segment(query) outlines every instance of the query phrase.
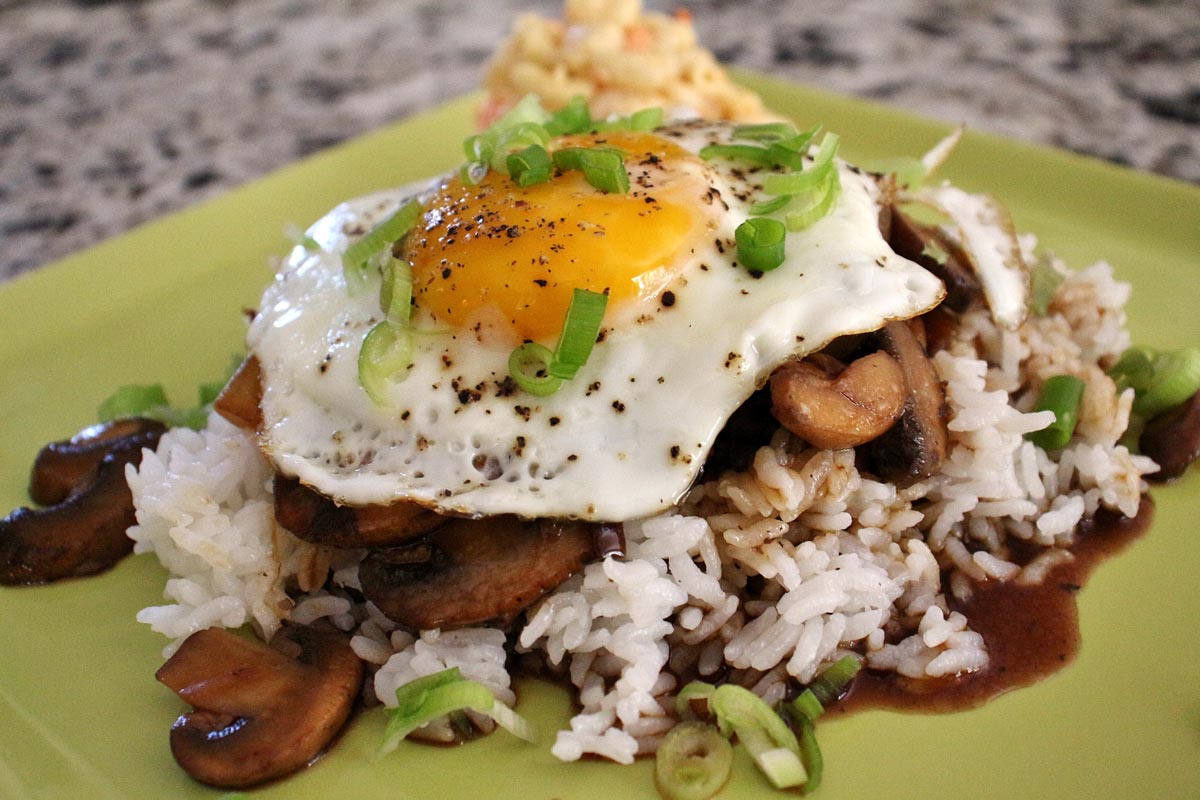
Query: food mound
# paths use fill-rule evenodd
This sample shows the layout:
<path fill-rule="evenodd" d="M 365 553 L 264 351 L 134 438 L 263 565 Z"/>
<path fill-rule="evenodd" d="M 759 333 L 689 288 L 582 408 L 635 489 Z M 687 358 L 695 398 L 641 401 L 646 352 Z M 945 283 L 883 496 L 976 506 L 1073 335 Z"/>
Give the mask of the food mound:
<path fill-rule="evenodd" d="M 342 204 L 312 227 L 267 289 L 250 329 L 248 365 L 227 390 L 246 408 L 234 425 L 215 414 L 204 431 L 173 430 L 129 477 L 139 514 L 130 536 L 170 568 L 169 604 L 139 616 L 178 643 L 197 629 L 253 625 L 262 636 L 322 619 L 349 634 L 376 700 L 394 708 L 398 689 L 451 668 L 512 704 L 510 665 L 520 660 L 569 678 L 583 707 L 553 745 L 562 760 L 597 754 L 623 763 L 655 750 L 677 721 L 673 697 L 690 679 L 742 686 L 771 703 L 790 697 L 848 654 L 872 670 L 933 681 L 987 669 L 988 646 L 957 607 L 983 584 L 1036 582 L 1070 552 L 1078 525 L 1104 508 L 1133 517 L 1151 461 L 1120 446 L 1134 397 L 1102 371 L 1128 347 L 1121 308 L 1128 292 L 1103 264 L 1077 274 L 1044 260 L 1061 285 L 1033 315 L 1025 265 L 1038 259 L 994 201 L 943 185 L 905 189 L 832 156 L 831 137 L 786 126 L 627 118 L 598 123 L 577 103 L 552 116 L 525 101 L 474 143 L 481 160 L 439 180 Z M 1035 408 L 1046 386 L 1067 375 L 1082 387 L 1065 441 L 1036 439 L 1060 414 Z M 429 721 L 416 735 L 448 741 L 462 734 L 452 715 Z M 946 224 L 927 226 L 901 211 L 915 202 L 941 209 Z M 599 316 L 578 311 L 580 297 L 598 300 Z M 613 163 L 629 182 L 611 183 Z"/>

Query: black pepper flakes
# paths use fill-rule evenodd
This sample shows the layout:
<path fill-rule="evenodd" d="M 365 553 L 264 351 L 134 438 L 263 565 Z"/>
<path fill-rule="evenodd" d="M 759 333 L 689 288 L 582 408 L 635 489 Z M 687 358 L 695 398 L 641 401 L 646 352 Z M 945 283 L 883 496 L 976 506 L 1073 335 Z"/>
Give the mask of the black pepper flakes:
<path fill-rule="evenodd" d="M 661 299 L 661 304 L 665 307 L 669 308 L 674 306 L 676 302 L 676 294 L 672 291 L 668 290 L 663 292 Z"/>
<path fill-rule="evenodd" d="M 622 413 L 626 410 L 626 406 L 622 401 L 618 400 L 614 400 L 612 403 L 612 408 L 618 413 Z"/>

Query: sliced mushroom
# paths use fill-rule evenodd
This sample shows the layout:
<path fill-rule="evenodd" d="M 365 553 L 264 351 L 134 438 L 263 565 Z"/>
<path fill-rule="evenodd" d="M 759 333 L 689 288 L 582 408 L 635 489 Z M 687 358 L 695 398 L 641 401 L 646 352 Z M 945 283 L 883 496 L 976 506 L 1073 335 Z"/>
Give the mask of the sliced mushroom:
<path fill-rule="evenodd" d="M 389 505 L 365 506 L 341 506 L 296 480 L 276 474 L 274 485 L 275 516 L 278 523 L 301 539 L 321 545 L 340 548 L 378 547 L 392 545 L 421 536 L 438 528 L 446 522 L 446 518 L 415 503 L 402 501 Z"/>
<path fill-rule="evenodd" d="M 70 438 L 48 444 L 39 451 L 32 469 L 29 493 L 32 500 L 39 505 L 53 505 L 64 501 L 73 491 L 90 478 L 104 457 L 109 453 L 123 446 L 124 442 L 133 437 L 153 432 L 160 436 L 167 427 L 158 421 L 137 417 L 120 419 L 86 428 Z"/>
<path fill-rule="evenodd" d="M 880 351 L 860 358 L 845 368 L 834 359 L 813 359 L 785 364 L 770 377 L 772 413 L 782 426 L 814 446 L 823 449 L 846 449 L 873 440 L 891 427 L 903 412 L 906 396 L 904 377 L 898 363 L 885 352 Z"/>
<path fill-rule="evenodd" d="M 866 458 L 874 472 L 880 477 L 904 487 L 930 476 L 939 470 L 948 450 L 948 437 L 944 391 L 935 369 L 909 324 L 902 320 L 888 324 L 876 334 L 882 346 L 899 364 L 904 376 L 906 394 L 904 410 L 896 424 L 885 433 L 867 445 Z"/>
<path fill-rule="evenodd" d="M 492 620 L 504 624 L 594 558 L 593 525 L 580 522 L 546 520 L 524 521 L 514 517 L 497 517 L 480 520 L 452 520 L 420 544 L 411 547 L 374 550 L 358 567 L 363 594 L 392 620 L 408 628 L 421 630 L 463 626 Z"/>
<path fill-rule="evenodd" d="M 1146 426 L 1139 439 L 1139 445 L 1143 454 L 1152 458 L 1160 467 L 1160 471 L 1149 476 L 1153 481 L 1169 481 L 1181 476 L 1193 462 L 1200 458 L 1200 393 L 1196 393 L 1181 405 L 1151 420 Z"/>
<path fill-rule="evenodd" d="M 897 253 L 920 265 L 940 279 L 945 284 L 947 291 L 944 306 L 960 313 L 983 300 L 981 284 L 970 266 L 972 262 L 959 243 L 934 226 L 922 225 L 897 209 L 892 209 L 888 242 Z M 942 257 L 933 254 L 940 251 Z"/>
<path fill-rule="evenodd" d="M 363 664 L 351 649 L 347 638 L 334 630 L 287 626 L 272 643 L 300 651 L 294 658 L 273 647 L 215 627 L 193 633 L 158 671 L 155 677 L 196 709 L 177 718 L 170 732 L 171 751 L 181 767 L 197 781 L 220 788 L 245 788 L 291 774 L 309 764 L 323 752 L 348 719 L 363 681 Z"/>
<path fill-rule="evenodd" d="M 132 497 L 124 476 L 125 465 L 140 463 L 143 447 L 154 448 L 162 431 L 153 429 L 118 440 L 121 444 L 104 456 L 90 476 L 59 504 L 43 509 L 19 508 L 0 522 L 0 584 L 36 584 L 97 573 L 113 565 L 132 550 L 133 544 L 125 532 L 136 520 Z"/>
<path fill-rule="evenodd" d="M 232 424 L 248 430 L 257 430 L 262 422 L 261 407 L 262 391 L 261 364 L 254 355 L 250 355 L 241 364 L 214 402 L 213 408 Z"/>

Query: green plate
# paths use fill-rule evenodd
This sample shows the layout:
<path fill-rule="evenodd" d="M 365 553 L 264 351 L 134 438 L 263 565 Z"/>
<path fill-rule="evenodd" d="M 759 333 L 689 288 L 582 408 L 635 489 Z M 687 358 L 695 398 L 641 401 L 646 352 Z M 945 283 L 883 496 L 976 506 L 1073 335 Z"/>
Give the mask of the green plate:
<path fill-rule="evenodd" d="M 96 403 L 120 383 L 162 381 L 179 401 L 190 401 L 196 382 L 218 375 L 241 346 L 244 307 L 252 307 L 271 274 L 269 262 L 285 251 L 284 224 L 307 224 L 341 199 L 445 170 L 456 163 L 475 99 L 468 97 L 299 163 L 208 203 L 148 225 L 0 288 L 0 507 L 24 504 L 27 470 L 38 447 L 92 422 Z M 1079 596 L 1084 644 L 1079 658 L 1059 675 L 967 713 L 913 716 L 880 711 L 823 722 L 819 728 L 827 766 L 821 798 L 889 797 L 1119 798 L 1200 797 L 1200 590 L 1200 548 L 1196 543 L 1199 476 L 1157 491 L 1158 518 L 1149 534 L 1099 570 Z M 164 575 L 151 558 L 129 558 L 104 576 L 37 588 L 0 588 L 0 798 L 183 798 L 220 796 L 188 780 L 171 759 L 166 732 L 183 705 L 153 678 L 165 640 L 133 620 L 138 608 L 159 602 Z M 1137 288 L 1129 312 L 1136 341 L 1170 347 L 1200 342 L 1195 288 L 1200 275 L 1200 189 L 1049 150 L 970 133 L 944 172 L 967 189 L 990 191 L 1008 203 L 1019 224 L 1077 267 L 1105 257 Z M 547 751 L 554 732 L 571 714 L 570 700 L 556 687 L 522 683 L 518 707 L 542 727 L 540 748 L 499 734 L 457 749 L 406 745 L 383 762 L 372 759 L 382 726 L 379 712 L 363 713 L 328 757 L 300 775 L 252 793 L 265 798 L 551 798 L 654 797 L 651 764 L 557 763 Z M 920 153 L 946 132 L 942 125 L 864 103 L 746 74 L 771 105 L 807 125 L 818 120 L 841 134 L 852 159 Z M 743 759 L 722 798 L 771 796 L 768 786 Z"/>

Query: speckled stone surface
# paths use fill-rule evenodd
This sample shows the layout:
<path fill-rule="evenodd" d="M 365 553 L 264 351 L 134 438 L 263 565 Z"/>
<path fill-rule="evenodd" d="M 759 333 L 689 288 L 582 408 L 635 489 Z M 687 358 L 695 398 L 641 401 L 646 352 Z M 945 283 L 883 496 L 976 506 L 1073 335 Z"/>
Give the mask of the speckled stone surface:
<path fill-rule="evenodd" d="M 341 0 L 146 0 L 135 2 L 0 1 L 0 281 L 269 172 L 303 156 L 475 88 L 484 63 L 520 9 L 556 14 L 558 2 Z M 682 5 L 694 11 L 701 40 L 724 61 L 1004 135 L 1066 148 L 1191 182 L 1200 182 L 1200 0 L 1079 0 L 984 2 L 977 0 L 782 0 L 648 2 L 657 11 Z"/>

